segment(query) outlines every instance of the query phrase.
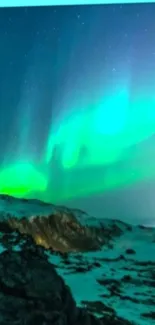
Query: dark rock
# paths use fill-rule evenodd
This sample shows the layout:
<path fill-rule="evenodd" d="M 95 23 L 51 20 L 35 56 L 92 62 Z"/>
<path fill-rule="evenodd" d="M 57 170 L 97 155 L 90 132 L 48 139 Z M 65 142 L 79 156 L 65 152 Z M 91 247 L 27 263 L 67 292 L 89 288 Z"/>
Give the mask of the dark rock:
<path fill-rule="evenodd" d="M 98 223 L 90 224 L 81 222 L 86 219 L 87 214 L 80 210 L 76 209 L 70 209 L 66 207 L 49 204 L 36 200 L 19 199 L 6 195 L 0 195 L 0 201 L 5 201 L 6 211 L 3 211 L 3 218 L 6 222 L 10 227 L 10 229 L 17 230 L 21 233 L 30 235 L 34 239 L 35 243 L 44 247 L 45 248 L 63 252 L 78 252 L 95 251 L 101 249 L 105 245 L 112 249 L 113 249 L 113 244 L 112 242 L 114 238 L 119 237 L 123 234 L 125 229 L 128 231 L 132 226 L 118 220 L 114 220 L 109 225 L 103 222 L 98 221 Z M 34 213 L 27 216 L 35 204 L 38 212 L 39 208 L 42 213 L 38 214 Z M 15 205 L 17 210 L 16 214 L 10 212 Z M 16 216 L 20 215 L 20 217 Z"/>
<path fill-rule="evenodd" d="M 77 307 L 69 289 L 65 284 L 61 277 L 57 274 L 53 266 L 48 262 L 45 254 L 34 243 L 25 242 L 25 246 L 22 250 L 22 236 L 18 241 L 18 247 L 19 251 L 14 251 L 15 247 L 14 245 L 11 249 L 6 250 L 0 254 L 0 324 L 3 325 L 7 324 L 30 325 L 35 324 L 39 325 L 52 324 L 66 325 L 81 324 L 102 324 L 94 316 L 89 314 L 85 311 Z M 13 240 L 13 236 L 10 240 Z"/>
<path fill-rule="evenodd" d="M 109 308 L 100 303 L 100 305 L 104 306 L 105 313 L 104 318 L 100 319 L 95 317 L 89 310 L 89 308 L 81 308 L 77 307 L 70 290 L 61 277 L 57 273 L 54 267 L 48 260 L 45 249 L 35 244 L 31 238 L 27 236 L 23 238 L 21 234 L 17 232 L 13 232 L 7 235 L 1 230 L 0 237 L 6 236 L 5 239 L 6 248 L 0 253 L 0 324 L 3 325 L 72 325 L 98 325 L 113 324 L 115 325 L 114 318 L 118 321 L 119 319 L 114 311 L 113 312 L 114 317 L 112 323 L 106 323 L 106 320 L 109 321 L 109 315 L 106 317 L 106 311 Z M 124 325 L 129 323 L 125 321 Z M 11 242 L 13 246 L 9 246 Z M 110 315 L 111 319 L 112 321 L 112 315 Z"/>
<path fill-rule="evenodd" d="M 122 277 L 122 281 L 127 282 L 131 282 L 132 281 L 132 277 L 130 275 L 126 275 Z"/>
<path fill-rule="evenodd" d="M 155 236 L 155 230 L 150 228 L 131 227 L 125 223 L 118 220 L 96 219 L 87 215 L 82 211 L 75 209 L 69 209 L 65 207 L 58 207 L 35 200 L 20 200 L 0 195 L 0 252 L 0 325 L 87 325 L 131 325 L 130 319 L 135 325 L 141 325 L 141 318 L 147 324 L 153 325 L 155 298 L 155 264 L 154 255 L 155 250 L 152 240 Z M 62 276 L 69 285 L 78 303 L 77 307 L 70 290 L 58 274 Z M 137 234 L 139 241 L 139 248 L 134 251 L 137 246 Z M 121 319 L 118 315 L 125 315 L 125 319 Z M 131 248 L 125 252 L 126 246 Z M 134 258 L 129 254 L 135 254 Z M 145 252 L 143 257 L 143 248 Z"/>
<path fill-rule="evenodd" d="M 136 254 L 135 250 L 128 248 L 130 249 L 126 249 L 125 253 L 128 254 L 132 254 L 130 255 L 135 254 Z"/>
<path fill-rule="evenodd" d="M 148 319 L 149 318 L 155 320 L 155 312 L 150 312 L 148 313 L 143 313 L 142 316 Z"/>

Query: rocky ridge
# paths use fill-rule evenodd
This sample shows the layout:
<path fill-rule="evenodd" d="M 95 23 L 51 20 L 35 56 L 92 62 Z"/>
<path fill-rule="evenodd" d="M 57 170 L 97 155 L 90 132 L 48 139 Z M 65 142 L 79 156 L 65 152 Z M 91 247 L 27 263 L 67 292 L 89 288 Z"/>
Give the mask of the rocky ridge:
<path fill-rule="evenodd" d="M 117 220 L 102 219 L 98 220 L 89 216 L 83 212 L 75 209 L 71 210 L 64 207 L 58 207 L 34 200 L 21 200 L 6 196 L 0 196 L 0 297 L 1 301 L 0 308 L 0 324 L 20 324 L 54 325 L 87 324 L 127 325 L 153 325 L 155 318 L 154 312 L 155 300 L 155 229 L 142 226 L 132 226 Z M 68 306 L 73 306 L 73 315 L 68 315 L 72 309 Z M 64 289 L 61 291 L 61 284 Z"/>
<path fill-rule="evenodd" d="M 31 237 L 26 235 L 22 236 L 18 231 L 14 231 L 8 226 L 6 222 L 1 222 L 0 225 L 0 325 L 53 325 L 105 325 L 115 324 L 118 325 L 130 325 L 130 323 L 116 316 L 116 313 L 112 309 L 110 314 L 99 319 L 89 312 L 87 308 L 81 308 L 77 307 L 70 290 L 61 277 L 57 273 L 54 265 L 48 261 L 47 252 L 43 247 L 36 245 Z"/>

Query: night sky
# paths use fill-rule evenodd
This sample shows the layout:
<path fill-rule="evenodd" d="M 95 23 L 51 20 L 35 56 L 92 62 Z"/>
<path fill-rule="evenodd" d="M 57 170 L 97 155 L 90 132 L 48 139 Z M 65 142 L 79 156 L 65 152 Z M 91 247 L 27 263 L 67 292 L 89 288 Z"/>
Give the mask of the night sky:
<path fill-rule="evenodd" d="M 38 198 L 46 201 L 80 208 L 100 217 L 114 217 L 133 222 L 155 223 L 155 201 L 153 193 L 155 193 L 155 56 L 155 4 L 132 4 L 125 5 L 68 6 L 60 7 L 0 8 L 0 40 L 1 44 L 0 59 L 0 192 L 22 197 Z"/>

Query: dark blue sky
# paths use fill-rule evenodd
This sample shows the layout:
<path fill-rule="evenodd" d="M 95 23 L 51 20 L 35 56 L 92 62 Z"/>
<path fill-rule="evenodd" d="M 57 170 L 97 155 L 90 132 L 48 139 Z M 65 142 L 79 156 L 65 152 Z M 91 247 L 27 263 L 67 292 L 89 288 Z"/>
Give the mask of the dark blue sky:
<path fill-rule="evenodd" d="M 32 157 L 34 161 L 42 161 L 51 125 L 55 126 L 55 121 L 73 107 L 78 100 L 78 104 L 89 101 L 94 101 L 101 94 L 103 87 L 109 90 L 118 80 L 122 82 L 130 81 L 131 99 L 142 93 L 152 96 L 155 86 L 155 4 L 132 4 L 126 5 L 70 6 L 60 7 L 0 8 L 0 42 L 1 46 L 0 59 L 0 161 L 18 159 L 18 154 L 21 153 Z M 76 203 L 82 208 L 89 206 L 89 200 L 85 203 Z"/>
<path fill-rule="evenodd" d="M 7 125 L 16 123 L 18 113 L 17 110 L 25 109 L 18 103 L 27 97 L 27 102 L 38 101 L 31 110 L 35 110 L 35 116 L 41 116 L 40 130 L 42 129 L 40 141 L 45 140 L 49 128 L 45 127 L 52 116 L 58 115 L 58 110 L 65 110 L 72 102 L 73 98 L 83 96 L 89 92 L 95 96 L 101 85 L 116 81 L 119 74 L 132 76 L 132 93 L 140 91 L 143 87 L 149 75 L 150 79 L 154 78 L 155 62 L 155 39 L 154 35 L 155 27 L 155 4 L 134 4 L 126 5 L 87 6 L 24 8 L 0 8 L 0 39 L 1 43 L 0 64 L 0 121 L 2 130 L 0 138 L 0 142 L 6 141 L 10 142 L 9 138 L 13 135 L 10 127 L 10 136 Z M 7 137 L 5 131 L 7 127 Z"/>

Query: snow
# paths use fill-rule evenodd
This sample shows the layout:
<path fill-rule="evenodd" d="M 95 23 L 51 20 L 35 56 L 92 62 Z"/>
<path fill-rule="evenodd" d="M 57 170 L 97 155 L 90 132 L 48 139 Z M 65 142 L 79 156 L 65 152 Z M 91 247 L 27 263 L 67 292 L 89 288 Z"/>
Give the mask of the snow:
<path fill-rule="evenodd" d="M 99 301 L 116 310 L 118 315 L 134 322 L 139 325 L 154 324 L 154 320 L 149 319 L 149 320 L 142 316 L 141 314 L 153 312 L 155 304 L 155 278 L 152 280 L 150 275 L 152 270 L 155 269 L 155 242 L 152 241 L 155 239 L 155 229 L 141 229 L 138 227 L 133 227 L 133 231 L 127 231 L 113 243 L 115 247 L 112 249 L 104 248 L 100 251 L 91 253 L 73 254 L 69 254 L 68 263 L 64 263 L 64 259 L 57 255 L 49 255 L 49 261 L 54 263 L 59 274 L 65 279 L 66 283 L 71 289 L 73 295 L 79 306 L 84 306 L 84 301 L 98 302 Z M 114 294 L 110 295 L 109 285 L 104 283 L 105 280 L 109 280 L 109 284 L 113 285 L 113 281 L 118 281 L 118 287 L 121 291 L 120 295 L 122 298 Z M 129 248 L 133 249 L 136 253 L 132 255 L 125 254 L 125 250 Z M 124 276 L 130 276 L 132 280 L 126 282 L 122 280 Z M 78 268 L 83 268 L 84 272 L 78 270 Z M 96 312 L 97 316 L 102 316 L 102 314 Z M 103 281 L 103 285 L 97 281 L 99 280 Z M 119 257 L 124 255 L 124 259 Z M 154 263 L 153 267 L 151 263 Z"/>
<path fill-rule="evenodd" d="M 58 272 L 64 279 L 67 285 L 69 286 L 76 301 L 79 306 L 85 306 L 89 304 L 90 309 L 93 308 L 93 312 L 99 316 L 103 316 L 104 312 L 102 308 L 92 307 L 91 302 L 97 305 L 98 302 L 114 309 L 118 315 L 134 322 L 138 325 L 151 325 L 155 324 L 155 320 L 148 317 L 143 314 L 154 312 L 155 300 L 155 228 L 148 228 L 136 226 L 130 226 L 118 220 L 100 219 L 96 219 L 78 210 L 72 210 L 80 223 L 86 226 L 95 226 L 99 227 L 110 228 L 114 225 L 120 228 L 123 234 L 113 238 L 111 242 L 111 247 L 105 246 L 99 251 L 80 253 L 69 253 L 65 258 L 57 252 L 53 253 L 46 251 L 47 256 L 50 263 L 54 264 Z M 46 204 L 36 200 L 26 201 L 22 200 L 0 197 L 0 214 L 2 220 L 10 217 L 10 215 L 19 218 L 26 216 L 32 218 L 36 215 L 45 216 L 64 209 L 66 213 L 69 209 Z M 5 249 L 0 244 L 0 253 Z M 14 246 L 14 250 L 18 251 L 20 248 Z M 126 252 L 130 249 L 129 253 Z"/>

